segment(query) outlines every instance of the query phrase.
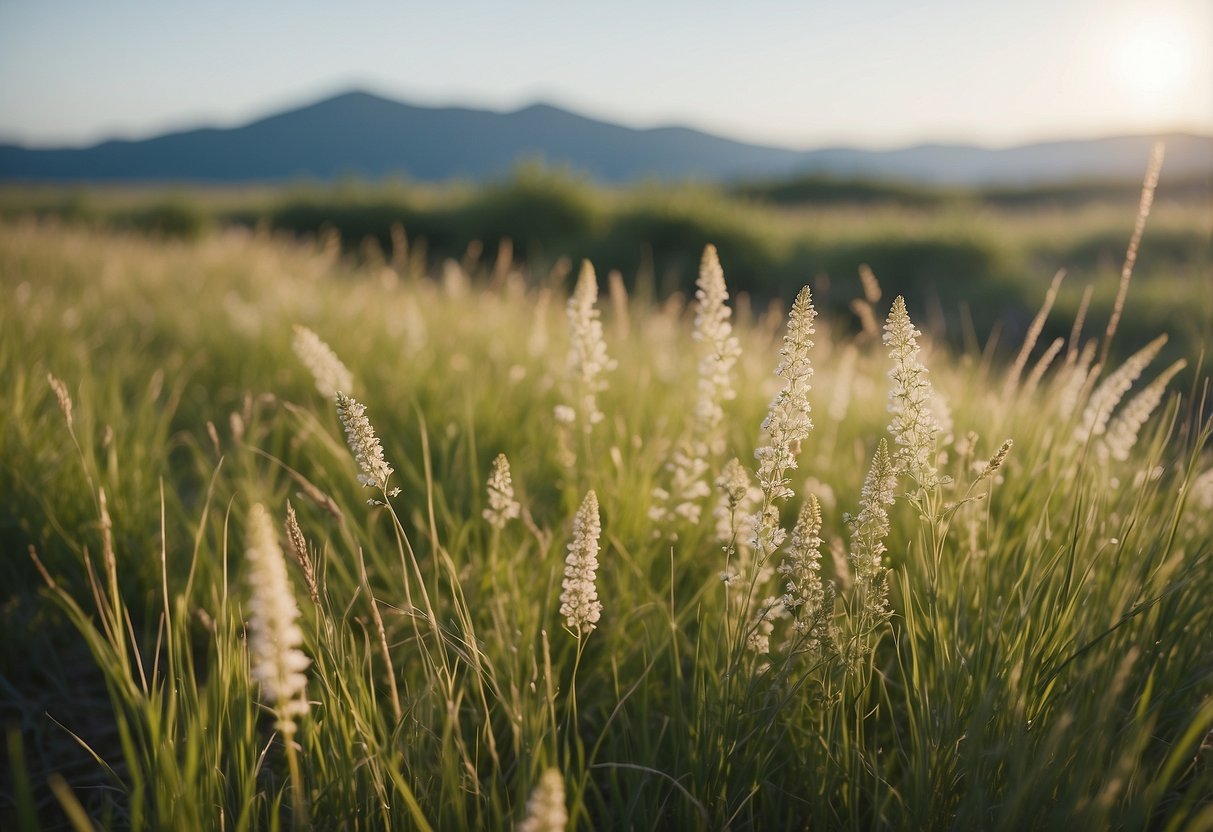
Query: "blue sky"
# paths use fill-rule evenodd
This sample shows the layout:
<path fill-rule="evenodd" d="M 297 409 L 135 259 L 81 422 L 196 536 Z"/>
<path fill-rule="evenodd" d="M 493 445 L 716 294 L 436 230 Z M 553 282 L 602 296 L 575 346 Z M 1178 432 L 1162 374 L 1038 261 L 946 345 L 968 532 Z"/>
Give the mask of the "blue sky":
<path fill-rule="evenodd" d="M 459 104 L 507 110 L 540 100 L 635 126 L 682 123 L 742 139 L 800 147 L 839 143 L 883 147 L 922 141 L 971 141 L 999 145 L 1046 138 L 1184 129 L 1213 132 L 1213 0 L 968 0 L 816 2 L 546 2 L 351 2 L 343 5 L 273 0 L 205 3 L 60 0 L 0 0 L 0 139 L 40 145 L 86 143 L 109 137 L 144 137 L 171 128 L 234 124 L 355 86 L 422 104 Z"/>

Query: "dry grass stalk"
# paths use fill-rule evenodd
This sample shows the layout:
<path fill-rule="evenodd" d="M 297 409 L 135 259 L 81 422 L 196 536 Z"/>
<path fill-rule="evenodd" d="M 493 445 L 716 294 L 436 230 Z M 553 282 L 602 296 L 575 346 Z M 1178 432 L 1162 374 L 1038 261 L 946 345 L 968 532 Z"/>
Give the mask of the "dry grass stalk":
<path fill-rule="evenodd" d="M 1153 146 L 1141 193 L 1138 211 L 1133 232 L 1126 253 L 1117 295 L 1105 334 L 1100 357 L 1100 364 L 1106 364 L 1112 339 L 1119 324 L 1145 224 L 1150 212 L 1164 157 L 1165 145 L 1161 142 L 1156 142 Z"/>

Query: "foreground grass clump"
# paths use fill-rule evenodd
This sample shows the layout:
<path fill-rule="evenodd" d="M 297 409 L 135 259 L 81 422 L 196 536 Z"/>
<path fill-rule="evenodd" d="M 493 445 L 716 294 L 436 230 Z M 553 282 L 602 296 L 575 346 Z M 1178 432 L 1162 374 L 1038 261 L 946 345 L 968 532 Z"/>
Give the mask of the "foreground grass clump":
<path fill-rule="evenodd" d="M 692 307 L 637 304 L 585 264 L 574 287 L 529 282 L 510 268 L 470 276 L 452 263 L 436 281 L 403 267 L 354 272 L 327 253 L 233 232 L 178 244 L 28 224 L 0 226 L 0 369 L 7 384 L 0 422 L 4 715 L 8 749 L 0 827 L 148 828 L 642 828 L 1210 828 L 1213 824 L 1213 474 L 1198 397 L 1166 390 L 1179 368 L 1152 365 L 1161 343 L 1118 361 L 1078 329 L 1068 342 L 1028 347 L 1009 371 L 933 348 L 897 297 L 883 326 L 853 337 L 817 314 L 807 287 L 784 315 L 732 315 L 725 274 L 709 250 Z M 865 288 L 869 314 L 888 300 L 873 280 Z"/>

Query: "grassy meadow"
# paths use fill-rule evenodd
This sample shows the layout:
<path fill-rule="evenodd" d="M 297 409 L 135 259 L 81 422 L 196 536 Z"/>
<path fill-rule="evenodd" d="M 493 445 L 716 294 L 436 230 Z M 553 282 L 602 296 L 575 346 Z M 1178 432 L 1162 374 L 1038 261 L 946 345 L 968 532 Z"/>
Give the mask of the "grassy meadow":
<path fill-rule="evenodd" d="M 1213 461 L 1202 356 L 1212 325 L 1202 207 L 1157 204 L 1117 334 L 1105 337 L 1136 206 L 1039 209 L 1022 215 L 965 210 L 779 208 L 721 201 L 695 207 L 690 192 L 669 195 L 665 218 L 723 210 L 729 219 L 684 231 L 676 255 L 691 265 L 617 260 L 591 232 L 563 251 L 503 253 L 470 251 L 460 236 L 422 253 L 410 236 L 344 251 L 335 235 L 287 236 L 288 222 L 205 222 L 188 234 L 150 234 L 117 224 L 12 215 L 0 222 L 0 492 L 0 720 L 7 751 L 0 773 L 0 829 L 130 829 L 1213 829 Z M 977 282 L 967 325 L 932 294 L 898 270 L 913 241 L 936 238 L 1004 254 L 956 266 Z M 1051 293 L 1049 280 L 1081 242 L 1108 238 L 1118 253 Z M 637 202 L 601 209 L 590 199 L 592 222 L 662 228 Z M 989 305 L 1004 292 L 1021 320 L 991 347 Z M 805 269 L 810 242 L 865 260 Z M 208 209 L 210 218 L 266 197 L 245 193 Z M 717 243 L 728 299 L 710 255 L 695 269 L 704 241 Z M 598 270 L 555 260 L 587 253 Z"/>

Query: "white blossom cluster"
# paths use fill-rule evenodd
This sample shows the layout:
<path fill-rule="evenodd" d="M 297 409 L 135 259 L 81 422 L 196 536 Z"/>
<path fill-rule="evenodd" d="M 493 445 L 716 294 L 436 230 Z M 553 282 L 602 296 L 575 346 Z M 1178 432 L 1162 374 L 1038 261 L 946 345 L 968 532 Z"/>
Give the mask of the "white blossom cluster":
<path fill-rule="evenodd" d="M 786 535 L 780 525 L 777 501 L 786 500 L 793 494 L 787 472 L 797 467 L 796 457 L 802 441 L 812 429 L 808 396 L 812 371 L 809 355 L 813 342 L 815 311 L 809 288 L 805 286 L 800 291 L 792 307 L 776 373 L 784 378 L 784 385 L 771 402 L 769 413 L 761 425 L 770 443 L 755 450 L 758 480 L 764 496 L 763 502 L 754 519 L 755 532 L 751 544 L 763 561 L 781 545 Z"/>
<path fill-rule="evenodd" d="M 863 606 L 860 619 L 874 624 L 887 619 L 889 614 L 887 606 L 887 570 L 882 563 L 882 556 L 886 550 L 885 539 L 891 530 L 888 509 L 894 502 L 897 474 L 885 440 L 881 438 L 872 463 L 861 490 L 860 509 L 858 514 L 848 519 L 852 539 L 850 562 L 857 589 L 861 594 Z"/>
<path fill-rule="evenodd" d="M 561 596 L 560 614 L 565 616 L 568 629 L 580 636 L 589 634 L 596 626 L 602 612 L 602 605 L 598 598 L 596 580 L 601 529 L 598 500 L 595 491 L 589 490 L 574 518 L 572 540 L 568 545 Z"/>
<path fill-rule="evenodd" d="M 729 296 L 722 269 L 714 246 L 708 245 L 702 257 L 696 293 L 696 311 L 693 339 L 705 346 L 698 367 L 698 394 L 695 412 L 700 435 L 707 444 L 708 453 L 719 456 L 724 450 L 724 437 L 720 434 L 724 416 L 723 403 L 736 397 L 732 382 L 731 371 L 741 354 L 740 345 L 729 321 L 732 311 L 727 303 Z"/>
<path fill-rule="evenodd" d="M 821 577 L 821 540 L 822 517 L 819 502 L 815 495 L 810 494 L 802 507 L 792 533 L 786 555 L 778 570 L 785 580 L 786 591 L 781 602 L 793 617 L 793 627 L 797 633 L 808 638 L 813 642 L 819 640 L 820 634 L 812 632 L 815 624 L 824 610 L 825 592 Z M 810 649 L 816 649 L 816 643 L 810 643 Z"/>
<path fill-rule="evenodd" d="M 346 433 L 347 442 L 360 470 L 358 480 L 365 487 L 373 487 L 386 491 L 388 480 L 394 470 L 385 460 L 382 447 L 369 420 L 365 415 L 366 409 L 364 405 L 342 393 L 338 392 L 336 396 L 337 413 Z M 395 489 L 387 495 L 394 496 L 399 490 Z"/>
<path fill-rule="evenodd" d="M 572 417 L 580 419 L 583 429 L 587 433 L 605 417 L 598 407 L 597 396 L 608 387 L 603 375 L 616 367 L 615 362 L 608 357 L 599 311 L 596 307 L 598 296 L 598 287 L 595 272 L 589 261 L 584 261 L 575 289 L 568 302 L 567 313 L 570 330 L 570 346 L 568 365 L 575 385 L 577 402 L 575 407 L 565 406 Z"/>
<path fill-rule="evenodd" d="M 500 453 L 495 459 L 487 484 L 489 507 L 483 510 L 483 517 L 496 529 L 503 529 L 510 519 L 515 519 L 521 516 L 521 507 L 515 498 L 509 462 L 504 453 Z"/>
<path fill-rule="evenodd" d="M 668 524 L 680 518 L 694 525 L 701 517 L 703 500 L 712 493 L 707 480 L 713 460 L 723 454 L 725 445 L 723 428 L 724 416 L 723 403 L 736 397 L 730 371 L 740 355 L 740 346 L 729 321 L 732 311 L 727 304 L 729 295 L 715 247 L 709 244 L 703 253 L 697 285 L 693 339 L 701 345 L 701 357 L 698 366 L 697 397 L 693 423 L 686 438 L 677 445 L 667 467 L 672 474 L 669 489 L 655 488 L 649 516 L 654 522 Z"/>

